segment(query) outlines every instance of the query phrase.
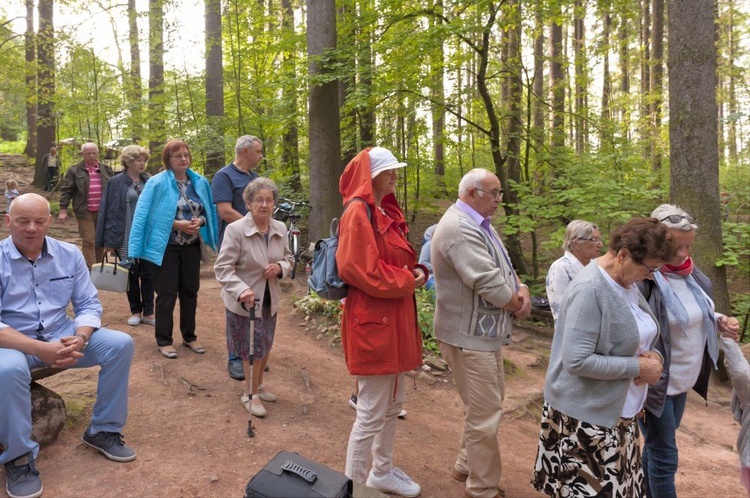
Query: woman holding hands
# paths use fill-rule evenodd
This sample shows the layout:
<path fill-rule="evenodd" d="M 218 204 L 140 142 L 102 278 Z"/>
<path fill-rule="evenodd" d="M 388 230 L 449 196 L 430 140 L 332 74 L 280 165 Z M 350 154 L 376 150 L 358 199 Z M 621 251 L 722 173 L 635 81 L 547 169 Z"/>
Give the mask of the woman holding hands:
<path fill-rule="evenodd" d="M 535 488 L 549 495 L 571 497 L 616 496 L 641 497 L 644 493 L 636 417 L 641 416 L 649 385 L 658 381 L 662 371 L 662 356 L 652 349 L 659 332 L 656 319 L 635 284 L 650 275 L 664 263 L 673 259 L 675 250 L 665 227 L 653 218 L 634 218 L 612 232 L 608 252 L 584 268 L 568 287 L 558 318 L 545 385 L 541 430 L 533 479 Z"/>

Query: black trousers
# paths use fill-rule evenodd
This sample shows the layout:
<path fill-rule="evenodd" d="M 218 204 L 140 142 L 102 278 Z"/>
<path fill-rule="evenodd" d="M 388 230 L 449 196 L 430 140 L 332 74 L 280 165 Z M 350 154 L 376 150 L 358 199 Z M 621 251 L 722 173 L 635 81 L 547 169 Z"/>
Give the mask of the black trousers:
<path fill-rule="evenodd" d="M 167 346 L 173 344 L 172 335 L 174 322 L 173 317 L 174 308 L 178 297 L 180 302 L 180 329 L 184 343 L 195 341 L 197 297 L 200 285 L 200 243 L 188 245 L 178 245 L 168 244 L 166 248 L 161 266 L 151 264 L 154 278 L 154 287 L 157 294 L 155 310 L 155 332 L 156 342 L 159 347 Z"/>
<path fill-rule="evenodd" d="M 142 313 L 146 317 L 154 314 L 154 294 L 153 265 L 146 261 L 142 260 L 133 260 L 132 264 L 129 268 L 129 288 L 127 294 L 129 302 L 131 314 L 138 314 Z"/>

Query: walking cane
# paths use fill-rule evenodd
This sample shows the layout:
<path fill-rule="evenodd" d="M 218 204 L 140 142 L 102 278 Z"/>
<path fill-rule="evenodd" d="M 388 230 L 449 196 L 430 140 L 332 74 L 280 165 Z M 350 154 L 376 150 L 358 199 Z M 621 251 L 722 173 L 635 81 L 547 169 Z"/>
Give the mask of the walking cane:
<path fill-rule="evenodd" d="M 254 338 L 255 316 L 255 303 L 250 309 L 249 310 L 245 303 L 241 303 L 242 308 L 249 313 L 249 319 L 250 321 L 248 337 L 249 347 L 248 359 L 250 368 L 249 367 L 250 382 L 252 388 L 252 376 L 254 356 Z M 247 437 L 254 437 L 255 433 L 252 426 L 252 412 L 250 408 L 248 412 Z M 251 387 L 249 395 L 248 393 L 250 406 L 251 408 L 253 396 Z M 255 297 L 255 302 L 256 304 L 260 300 Z"/>

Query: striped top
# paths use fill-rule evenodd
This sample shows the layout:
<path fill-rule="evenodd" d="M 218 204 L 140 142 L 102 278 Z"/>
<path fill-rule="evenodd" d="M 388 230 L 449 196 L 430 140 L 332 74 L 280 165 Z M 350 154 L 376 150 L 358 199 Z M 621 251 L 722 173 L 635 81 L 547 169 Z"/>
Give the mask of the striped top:
<path fill-rule="evenodd" d="M 87 211 L 92 212 L 98 212 L 100 206 L 102 194 L 102 185 L 101 176 L 98 162 L 95 166 L 91 167 L 87 165 L 85 166 L 90 176 L 90 182 L 87 200 Z"/>

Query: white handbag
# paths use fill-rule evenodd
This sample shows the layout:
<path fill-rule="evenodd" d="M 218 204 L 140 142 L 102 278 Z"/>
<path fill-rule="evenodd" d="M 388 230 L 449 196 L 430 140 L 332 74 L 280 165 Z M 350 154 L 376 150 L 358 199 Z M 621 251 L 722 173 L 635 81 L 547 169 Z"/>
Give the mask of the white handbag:
<path fill-rule="evenodd" d="M 113 264 L 109 262 L 106 253 L 103 262 L 92 265 L 90 272 L 91 281 L 98 290 L 103 290 L 122 293 L 127 291 L 129 287 L 129 270 L 121 265 L 116 256 Z"/>

